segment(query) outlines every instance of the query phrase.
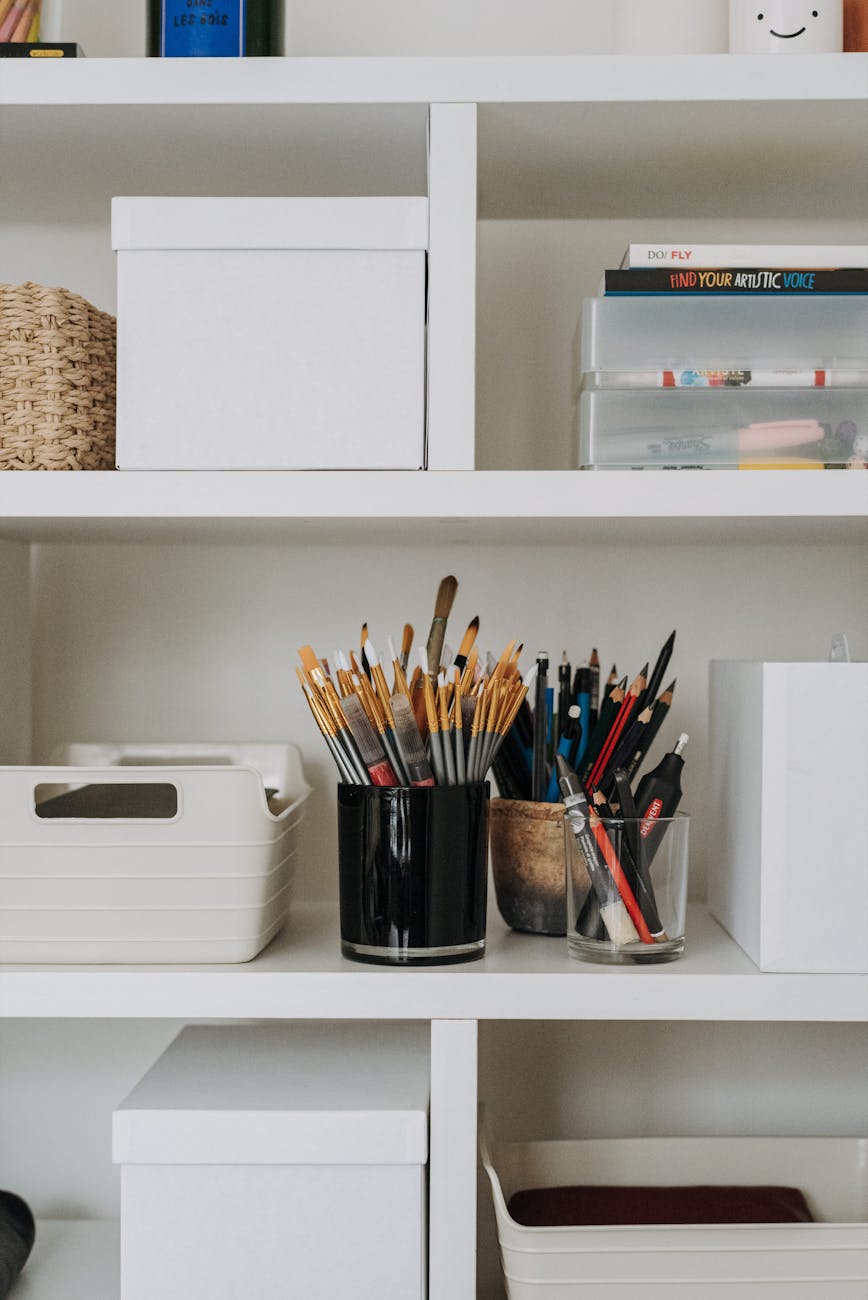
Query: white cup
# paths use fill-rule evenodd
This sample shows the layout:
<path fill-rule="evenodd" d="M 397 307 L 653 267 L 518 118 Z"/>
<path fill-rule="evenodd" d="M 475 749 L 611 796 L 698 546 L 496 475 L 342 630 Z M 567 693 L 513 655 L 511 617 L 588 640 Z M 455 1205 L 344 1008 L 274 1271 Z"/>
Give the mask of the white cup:
<path fill-rule="evenodd" d="M 621 54 L 669 54 L 724 53 L 728 50 L 727 31 L 727 0 L 614 0 L 614 50 Z"/>
<path fill-rule="evenodd" d="M 843 44 L 843 0 L 730 0 L 730 51 L 736 53 L 765 53 L 788 54 L 841 52 Z"/>

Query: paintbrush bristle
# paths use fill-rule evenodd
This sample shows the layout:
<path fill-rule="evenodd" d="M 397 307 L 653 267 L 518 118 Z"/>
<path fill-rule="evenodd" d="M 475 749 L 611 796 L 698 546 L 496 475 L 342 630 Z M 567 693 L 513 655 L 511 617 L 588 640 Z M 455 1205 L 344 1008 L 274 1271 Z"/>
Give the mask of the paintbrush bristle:
<path fill-rule="evenodd" d="M 414 626 L 408 623 L 404 624 L 401 647 L 402 655 L 406 658 L 409 654 L 412 648 L 414 635 Z"/>
<path fill-rule="evenodd" d="M 458 581 L 452 574 L 442 579 L 439 586 L 435 603 L 434 618 L 448 619 L 457 591 Z"/>
<path fill-rule="evenodd" d="M 477 615 L 469 624 L 460 644 L 458 654 L 466 659 L 472 648 L 478 634 L 479 626 L 479 618 Z"/>

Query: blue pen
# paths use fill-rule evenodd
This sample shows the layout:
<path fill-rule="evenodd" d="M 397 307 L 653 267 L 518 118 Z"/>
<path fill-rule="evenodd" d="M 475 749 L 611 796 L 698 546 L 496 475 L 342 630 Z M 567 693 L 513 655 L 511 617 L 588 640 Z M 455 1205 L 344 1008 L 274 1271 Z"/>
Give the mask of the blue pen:
<path fill-rule="evenodd" d="M 564 719 L 564 729 L 558 742 L 557 753 L 563 757 L 573 767 L 578 745 L 584 730 L 579 717 L 579 708 L 575 705 L 571 705 Z M 558 802 L 560 791 L 558 780 L 557 761 L 555 760 L 551 777 L 546 794 L 546 801 L 551 803 Z"/>

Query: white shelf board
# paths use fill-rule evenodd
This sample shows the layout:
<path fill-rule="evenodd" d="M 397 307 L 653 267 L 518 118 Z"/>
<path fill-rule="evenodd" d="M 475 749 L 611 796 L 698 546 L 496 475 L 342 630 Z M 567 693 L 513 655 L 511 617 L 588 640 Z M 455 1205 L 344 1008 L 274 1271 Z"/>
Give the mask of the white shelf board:
<path fill-rule="evenodd" d="M 536 542 L 668 540 L 860 540 L 868 538 L 868 473 L 776 471 L 582 472 L 574 471 L 376 472 L 164 472 L 0 473 L 0 538 L 24 540 L 268 540 L 282 538 L 334 544 L 355 540 L 411 539 L 414 526 L 425 520 L 426 528 L 416 531 L 420 541 Z"/>
<path fill-rule="evenodd" d="M 191 1019 L 452 1019 L 861 1022 L 868 1019 L 868 975 L 763 974 L 699 904 L 688 908 L 686 955 L 674 963 L 643 969 L 593 966 L 568 957 L 564 939 L 521 935 L 509 930 L 495 914 L 489 918 L 486 956 L 465 965 L 400 970 L 358 964 L 340 956 L 338 917 L 333 905 L 309 904 L 294 908 L 285 931 L 253 962 L 236 966 L 143 967 L 0 966 L 0 1017 L 163 1017 Z"/>
<path fill-rule="evenodd" d="M 841 183 L 842 159 L 853 178 L 868 167 L 868 54 L 781 57 L 756 55 L 397 58 L 318 58 L 231 60 L 4 60 L 0 70 L 0 104 L 6 128 L 0 140 L 0 169 L 5 178 L 0 211 L 6 220 L 39 221 L 41 211 L 76 222 L 108 219 L 107 198 L 120 193 L 357 194 L 424 192 L 425 115 L 428 103 L 475 102 L 479 107 L 479 212 L 481 217 L 787 217 L 828 219 L 831 194 L 837 219 L 865 215 L 865 186 Z M 160 138 L 172 139 L 172 149 L 154 148 Z"/>
<path fill-rule="evenodd" d="M 553 56 L 362 57 L 300 57 L 230 60 L 88 59 L 53 61 L 5 61 L 0 70 L 0 105 L 239 104 L 425 104 L 435 102 L 518 103 L 678 101 L 836 101 L 864 99 L 868 93 L 865 79 L 866 55 L 810 55 L 784 59 L 771 55 L 625 56 L 596 54 Z"/>
<path fill-rule="evenodd" d="M 36 1237 L 32 1254 L 10 1294 L 9 1300 L 118 1300 L 120 1293 L 120 1231 L 118 1222 L 103 1220 L 52 1220 L 37 1220 Z"/>

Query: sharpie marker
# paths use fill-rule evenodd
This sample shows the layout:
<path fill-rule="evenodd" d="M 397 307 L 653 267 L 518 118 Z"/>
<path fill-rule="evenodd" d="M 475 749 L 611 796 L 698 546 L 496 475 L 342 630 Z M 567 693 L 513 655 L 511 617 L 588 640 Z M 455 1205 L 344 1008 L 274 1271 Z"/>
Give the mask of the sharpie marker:
<path fill-rule="evenodd" d="M 795 420 L 753 424 L 739 429 L 714 428 L 694 430 L 679 434 L 669 427 L 614 431 L 609 435 L 609 448 L 604 450 L 598 443 L 596 453 L 599 459 L 608 463 L 628 464 L 634 461 L 656 464 L 740 463 L 755 454 L 757 459 L 768 460 L 769 454 L 820 442 L 826 436 L 823 428 L 816 420 Z"/>
<path fill-rule="evenodd" d="M 868 386 L 868 369 L 791 368 L 745 369 L 684 368 L 640 371 L 599 372 L 594 375 L 594 387 L 695 389 L 700 388 L 843 388 Z"/>

